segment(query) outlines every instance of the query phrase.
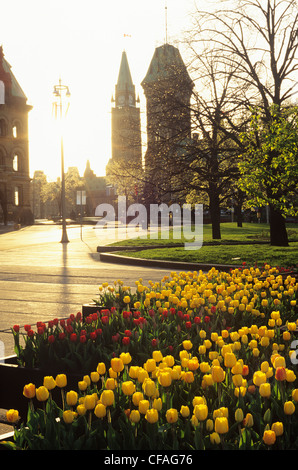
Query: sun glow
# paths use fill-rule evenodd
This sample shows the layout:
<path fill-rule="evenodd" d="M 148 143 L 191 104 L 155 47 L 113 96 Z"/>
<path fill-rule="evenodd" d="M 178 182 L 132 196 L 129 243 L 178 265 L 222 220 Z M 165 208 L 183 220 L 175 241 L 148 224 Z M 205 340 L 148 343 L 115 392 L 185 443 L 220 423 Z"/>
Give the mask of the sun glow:
<path fill-rule="evenodd" d="M 68 85 L 71 93 L 70 106 L 64 130 L 65 168 L 76 166 L 82 176 L 88 159 L 93 170 L 99 176 L 104 176 L 106 165 L 111 155 L 111 98 L 115 91 L 122 51 L 126 50 L 133 81 L 141 101 L 141 116 L 144 121 L 145 103 L 140 84 L 148 69 L 155 47 L 165 42 L 165 1 L 153 0 L 149 3 L 132 0 L 125 2 L 118 0 L 103 3 L 96 0 L 86 0 L 83 5 L 77 0 L 68 0 L 45 2 L 16 0 L 13 4 L 9 1 L 3 6 L 1 14 L 5 21 L 1 28 L 1 40 L 6 60 L 11 64 L 12 70 L 28 99 L 27 103 L 33 107 L 29 114 L 29 149 L 30 175 L 33 176 L 35 170 L 43 170 L 50 181 L 60 176 L 60 145 L 52 109 L 54 85 L 58 85 L 60 76 L 63 84 Z M 167 6 L 167 41 L 176 40 L 187 26 L 188 15 L 194 6 L 194 0 L 171 0 Z"/>

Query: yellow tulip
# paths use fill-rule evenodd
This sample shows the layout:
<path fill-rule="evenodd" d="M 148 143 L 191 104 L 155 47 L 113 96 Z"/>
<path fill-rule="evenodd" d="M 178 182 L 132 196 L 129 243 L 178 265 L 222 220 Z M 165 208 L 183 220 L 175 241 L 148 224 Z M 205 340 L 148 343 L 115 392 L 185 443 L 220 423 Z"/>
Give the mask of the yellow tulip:
<path fill-rule="evenodd" d="M 94 395 L 86 395 L 84 401 L 84 405 L 87 410 L 89 410 L 94 409 L 96 404 L 96 400 Z"/>
<path fill-rule="evenodd" d="M 296 380 L 296 376 L 293 370 L 289 369 L 286 369 L 286 381 L 289 382 L 294 382 Z"/>
<path fill-rule="evenodd" d="M 129 371 L 129 377 L 133 379 L 137 379 L 139 370 L 141 368 L 138 366 L 130 366 Z"/>
<path fill-rule="evenodd" d="M 233 375 L 232 379 L 233 383 L 235 386 L 236 387 L 240 387 L 242 386 L 243 378 L 241 374 L 237 374 Z"/>
<path fill-rule="evenodd" d="M 153 359 L 148 359 L 145 364 L 144 367 L 149 373 L 154 371 L 156 368 L 156 361 L 152 358 Z"/>
<path fill-rule="evenodd" d="M 153 359 L 158 363 L 162 361 L 163 357 L 162 353 L 160 352 L 162 351 L 157 350 L 155 351 L 153 351 L 152 356 Z"/>
<path fill-rule="evenodd" d="M 173 408 L 166 410 L 166 418 L 168 423 L 173 423 L 177 422 L 178 418 L 178 413 L 177 409 Z"/>
<path fill-rule="evenodd" d="M 183 344 L 184 349 L 188 351 L 188 350 L 192 349 L 193 345 L 191 341 L 187 340 L 184 340 L 182 344 Z"/>
<path fill-rule="evenodd" d="M 19 414 L 18 410 L 10 409 L 6 412 L 6 418 L 9 423 L 13 424 L 18 422 L 19 418 Z"/>
<path fill-rule="evenodd" d="M 134 393 L 133 392 L 132 398 L 133 404 L 136 406 L 138 406 L 140 401 L 144 399 L 143 393 L 138 391 Z"/>
<path fill-rule="evenodd" d="M 280 367 L 284 367 L 285 369 L 286 365 L 285 358 L 283 356 L 279 356 L 279 354 L 275 359 L 273 363 L 274 368 L 276 369 Z"/>
<path fill-rule="evenodd" d="M 172 355 L 168 355 L 163 358 L 163 362 L 169 367 L 171 367 L 175 364 L 175 360 L 173 356 Z"/>
<path fill-rule="evenodd" d="M 97 367 L 97 371 L 99 375 L 104 375 L 106 372 L 106 368 L 105 363 L 101 362 L 102 363 L 98 363 Z"/>
<path fill-rule="evenodd" d="M 242 374 L 243 370 L 243 365 L 241 361 L 237 361 L 235 365 L 233 366 L 231 370 L 233 374 Z"/>
<path fill-rule="evenodd" d="M 23 394 L 26 398 L 31 399 L 34 397 L 35 397 L 36 391 L 35 385 L 31 383 L 28 383 L 30 384 L 25 385 L 23 389 Z"/>
<path fill-rule="evenodd" d="M 270 383 L 261 383 L 259 387 L 259 392 L 262 397 L 270 397 L 271 393 L 271 387 Z"/>
<path fill-rule="evenodd" d="M 80 391 L 85 391 L 87 389 L 88 385 L 86 381 L 84 380 L 78 382 L 78 387 Z"/>
<path fill-rule="evenodd" d="M 115 378 L 110 377 L 106 379 L 105 384 L 106 389 L 110 390 L 114 390 L 115 389 L 117 385 L 117 380 L 116 382 Z"/>
<path fill-rule="evenodd" d="M 219 366 L 212 366 L 211 371 L 211 373 L 213 381 L 219 383 L 223 381 L 225 377 L 225 373 L 223 369 Z"/>
<path fill-rule="evenodd" d="M 206 373 L 210 371 L 210 367 L 211 368 L 209 363 L 207 362 L 204 362 L 200 363 L 200 370 L 201 372 Z"/>
<path fill-rule="evenodd" d="M 70 424 L 74 421 L 74 419 L 75 415 L 73 411 L 69 410 L 67 410 L 63 412 L 63 419 L 65 423 Z"/>
<path fill-rule="evenodd" d="M 56 387 L 56 383 L 53 377 L 51 376 L 45 376 L 44 378 L 43 385 L 49 390 L 51 390 L 55 388 Z"/>
<path fill-rule="evenodd" d="M 214 433 L 210 434 L 210 440 L 212 444 L 220 444 L 221 441 L 220 438 L 219 434 L 216 432 L 212 432 Z"/>
<path fill-rule="evenodd" d="M 100 399 L 101 403 L 105 405 L 106 406 L 111 406 L 114 402 L 114 394 L 113 390 L 104 390 L 101 394 Z"/>
<path fill-rule="evenodd" d="M 144 391 L 145 395 L 146 395 L 149 397 L 151 397 L 155 395 L 156 393 L 156 389 L 155 382 L 151 379 L 145 379 L 145 380 L 142 387 Z"/>
<path fill-rule="evenodd" d="M 150 423 L 152 424 L 157 422 L 158 420 L 158 413 L 157 409 L 153 408 L 149 409 L 148 409 L 145 415 L 145 419 Z"/>
<path fill-rule="evenodd" d="M 121 372 L 124 368 L 124 365 L 122 359 L 116 357 L 111 359 L 111 367 L 113 371 L 117 373 Z"/>
<path fill-rule="evenodd" d="M 148 400 L 144 399 L 139 401 L 139 412 L 144 415 L 145 415 L 147 411 L 149 408 L 150 404 Z"/>
<path fill-rule="evenodd" d="M 123 382 L 122 383 L 122 390 L 125 396 L 126 395 L 132 395 L 135 391 L 135 384 L 131 381 L 125 381 Z"/>
<path fill-rule="evenodd" d="M 236 422 L 241 423 L 243 421 L 244 417 L 244 416 L 243 412 L 241 408 L 237 408 L 235 412 L 235 418 Z"/>
<path fill-rule="evenodd" d="M 55 381 L 58 387 L 61 388 L 65 388 L 67 384 L 67 378 L 65 374 L 58 374 L 56 377 Z"/>
<path fill-rule="evenodd" d="M 79 416 L 83 416 L 85 415 L 87 410 L 86 409 L 84 405 L 85 404 L 79 404 L 76 409 L 77 412 Z"/>
<path fill-rule="evenodd" d="M 38 401 L 46 401 L 49 397 L 49 393 L 48 389 L 44 386 L 40 386 L 40 387 L 36 389 L 36 397 Z"/>
<path fill-rule="evenodd" d="M 297 389 L 293 389 L 292 394 L 292 399 L 297 402 L 298 402 L 298 389 L 296 388 Z"/>
<path fill-rule="evenodd" d="M 96 371 L 92 372 L 91 371 L 90 378 L 91 376 L 91 380 L 93 383 L 97 383 L 99 380 L 100 376 L 98 372 Z"/>
<path fill-rule="evenodd" d="M 183 380 L 187 383 L 193 383 L 194 381 L 194 375 L 192 371 L 186 371 L 183 376 Z"/>
<path fill-rule="evenodd" d="M 124 352 L 120 354 L 120 358 L 118 358 L 122 361 L 123 365 L 128 365 L 131 361 L 132 360 L 131 356 L 129 352 Z M 116 372 L 121 372 L 119 371 L 123 370 L 123 367 L 120 365 L 121 370 Z"/>
<path fill-rule="evenodd" d="M 132 410 L 130 414 L 130 418 L 131 422 L 136 423 L 138 423 L 140 420 L 140 412 L 137 410 Z"/>
<path fill-rule="evenodd" d="M 188 406 L 184 405 L 182 405 L 180 411 L 180 415 L 181 413 L 182 417 L 187 418 L 190 414 L 190 410 Z"/>
<path fill-rule="evenodd" d="M 212 419 L 207 419 L 206 424 L 206 428 L 207 432 L 209 432 L 213 431 L 214 427 L 214 423 Z"/>
<path fill-rule="evenodd" d="M 77 403 L 78 399 L 78 395 L 76 391 L 74 391 L 70 390 L 72 391 L 67 392 L 66 397 L 66 401 L 69 406 L 75 406 Z"/>
<path fill-rule="evenodd" d="M 172 376 L 171 376 L 170 372 L 161 372 L 158 376 L 158 381 L 163 387 L 167 387 L 171 385 L 172 381 Z"/>
<path fill-rule="evenodd" d="M 83 378 L 83 381 L 85 381 L 88 387 L 89 385 L 90 387 L 91 381 L 89 375 L 85 375 Z"/>
<path fill-rule="evenodd" d="M 248 427 L 252 427 L 254 423 L 253 417 L 251 413 L 247 413 L 245 418 L 244 419 L 244 425 Z"/>
<path fill-rule="evenodd" d="M 263 383 L 265 383 L 267 379 L 266 374 L 261 371 L 256 371 L 253 376 L 253 381 L 254 385 L 259 386 Z"/>
<path fill-rule="evenodd" d="M 281 422 L 274 422 L 271 427 L 271 430 L 274 431 L 276 436 L 281 436 L 283 433 L 283 423 Z"/>
<path fill-rule="evenodd" d="M 263 439 L 264 443 L 268 445 L 272 445 L 274 444 L 276 440 L 276 436 L 274 431 L 270 430 L 265 430 L 263 435 Z"/>
<path fill-rule="evenodd" d="M 224 417 L 217 417 L 215 420 L 215 432 L 217 432 L 219 434 L 223 434 L 228 432 L 229 428 L 228 424 L 228 420 L 227 418 L 223 416 Z"/>
<path fill-rule="evenodd" d="M 157 411 L 161 411 L 162 407 L 162 402 L 161 398 L 156 398 L 153 400 L 152 407 L 153 409 L 154 407 Z"/>
<path fill-rule="evenodd" d="M 284 403 L 284 411 L 286 415 L 292 415 L 295 411 L 295 406 L 293 402 L 292 401 L 288 401 Z"/>
<path fill-rule="evenodd" d="M 107 412 L 106 411 L 106 406 L 101 403 L 98 403 L 95 408 L 94 411 L 94 415 L 95 413 L 96 417 L 101 418 L 105 417 Z"/>
<path fill-rule="evenodd" d="M 195 405 L 194 410 L 194 414 L 199 421 L 203 421 L 203 420 L 207 419 L 208 413 L 208 409 L 207 405 L 203 404 L 198 404 L 200 405 Z"/>

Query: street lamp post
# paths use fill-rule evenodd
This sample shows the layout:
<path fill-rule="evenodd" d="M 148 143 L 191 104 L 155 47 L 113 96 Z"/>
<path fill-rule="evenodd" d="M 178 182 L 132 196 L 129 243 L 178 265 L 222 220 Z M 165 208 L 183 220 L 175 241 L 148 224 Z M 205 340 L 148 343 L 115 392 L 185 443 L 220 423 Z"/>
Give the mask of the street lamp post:
<path fill-rule="evenodd" d="M 63 133 L 61 127 L 61 201 L 62 223 L 62 234 L 61 243 L 67 243 L 69 242 L 67 234 L 66 226 L 65 195 L 65 183 L 64 160 L 64 154 Z M 62 126 L 63 110 L 63 96 L 69 99 L 70 94 L 68 86 L 62 84 L 59 78 L 59 85 L 55 85 L 53 93 L 56 99 L 54 103 L 56 118 L 58 115 L 57 111 L 59 110 L 60 123 Z M 68 112 L 69 102 L 65 110 L 65 116 Z"/>

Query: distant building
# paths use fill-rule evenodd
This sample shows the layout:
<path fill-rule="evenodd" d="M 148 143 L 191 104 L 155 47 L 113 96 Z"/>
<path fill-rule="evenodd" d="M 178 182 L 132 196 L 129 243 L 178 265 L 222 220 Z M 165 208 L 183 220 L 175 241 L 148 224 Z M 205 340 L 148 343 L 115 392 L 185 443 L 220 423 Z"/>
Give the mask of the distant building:
<path fill-rule="evenodd" d="M 88 159 L 82 181 L 84 185 L 84 189 L 86 192 L 86 205 L 84 209 L 84 214 L 87 216 L 94 216 L 96 208 L 99 204 L 113 202 L 109 194 L 109 191 L 106 185 L 106 181 L 105 177 L 97 177 L 91 168 L 89 160 Z"/>
<path fill-rule="evenodd" d="M 3 49 L 0 46 L 0 219 L 5 223 L 9 220 L 24 224 L 28 224 L 33 223 L 33 216 L 30 205 L 29 151 L 28 128 L 28 114 L 32 107 L 27 104 L 27 99 L 11 70 L 11 67 L 4 57 Z"/>

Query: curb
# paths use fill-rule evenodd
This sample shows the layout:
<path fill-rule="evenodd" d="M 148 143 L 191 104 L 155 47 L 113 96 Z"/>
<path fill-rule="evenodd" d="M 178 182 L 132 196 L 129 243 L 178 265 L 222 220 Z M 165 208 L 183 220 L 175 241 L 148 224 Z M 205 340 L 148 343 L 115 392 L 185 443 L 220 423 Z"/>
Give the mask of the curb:
<path fill-rule="evenodd" d="M 230 271 L 230 269 L 236 269 L 242 267 L 239 265 L 224 265 L 218 264 L 196 263 L 191 263 L 174 261 L 160 260 L 155 260 L 153 259 L 149 260 L 141 258 L 136 258 L 126 257 L 121 255 L 109 253 L 100 253 L 100 260 L 107 263 L 123 264 L 133 266 L 147 267 L 151 267 L 163 269 L 177 269 L 182 271 L 189 270 L 204 270 L 209 271 L 212 267 L 221 271 Z"/>
<path fill-rule="evenodd" d="M 110 252 L 131 251 L 140 251 L 153 249 L 164 248 L 171 248 L 184 247 L 183 243 L 179 244 L 163 245 L 146 245 L 142 246 L 140 245 L 134 246 L 130 245 L 126 246 L 125 245 L 119 246 L 112 246 L 108 245 L 100 246 L 97 247 L 97 252 L 102 253 Z"/>

